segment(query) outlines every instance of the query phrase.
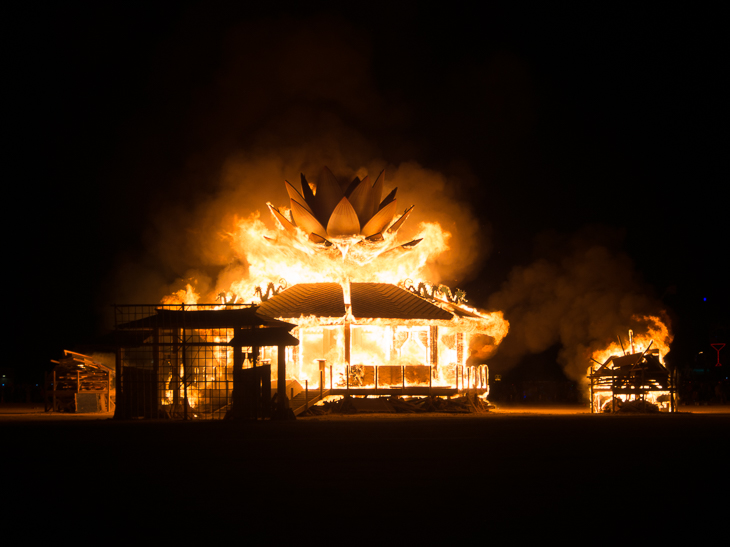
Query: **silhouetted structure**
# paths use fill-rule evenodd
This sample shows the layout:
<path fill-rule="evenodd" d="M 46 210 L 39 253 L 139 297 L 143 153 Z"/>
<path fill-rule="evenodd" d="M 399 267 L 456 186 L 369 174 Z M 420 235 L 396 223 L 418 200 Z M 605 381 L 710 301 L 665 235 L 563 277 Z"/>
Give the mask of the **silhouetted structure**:
<path fill-rule="evenodd" d="M 279 395 L 277 408 L 271 408 L 271 360 L 261 359 L 261 348 L 268 348 L 268 354 L 277 357 L 277 385 L 284 385 L 286 376 L 285 347 L 298 345 L 298 340 L 288 333 L 295 326 L 259 315 L 256 307 L 241 305 L 216 306 L 215 305 L 140 305 L 116 306 L 115 311 L 117 349 L 116 354 L 116 379 L 117 397 L 116 418 L 192 418 L 213 419 L 228 418 L 251 419 L 287 416 L 288 399 L 285 393 Z"/>

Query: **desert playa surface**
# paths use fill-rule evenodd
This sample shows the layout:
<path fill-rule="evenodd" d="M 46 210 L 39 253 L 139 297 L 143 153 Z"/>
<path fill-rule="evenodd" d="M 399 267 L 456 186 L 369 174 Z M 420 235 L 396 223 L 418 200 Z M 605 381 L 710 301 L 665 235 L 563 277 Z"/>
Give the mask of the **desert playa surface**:
<path fill-rule="evenodd" d="M 3 440 L 3 473 L 14 475 L 16 487 L 6 488 L 2 500 L 12 521 L 32 527 L 40 523 L 85 521 L 88 528 L 114 529 L 116 535 L 135 534 L 140 527 L 152 527 L 149 537 L 184 538 L 204 532 L 192 523 L 216 523 L 217 530 L 248 526 L 270 530 L 300 526 L 331 531 L 366 525 L 363 535 L 386 523 L 402 532 L 408 523 L 420 523 L 414 534 L 429 538 L 428 527 L 435 525 L 439 532 L 479 528 L 552 527 L 562 522 L 571 529 L 578 522 L 591 522 L 608 510 L 615 518 L 633 516 L 660 534 L 690 526 L 693 518 L 707 526 L 724 516 L 728 489 L 727 454 L 730 425 L 729 407 L 683 407 L 675 414 L 593 415 L 584 407 L 502 407 L 484 414 L 452 415 L 441 414 L 322 416 L 279 422 L 117 421 L 106 415 L 52 415 L 37 409 L 5 406 L 0 412 L 0 434 Z M 45 506 L 43 517 L 23 508 Z"/>

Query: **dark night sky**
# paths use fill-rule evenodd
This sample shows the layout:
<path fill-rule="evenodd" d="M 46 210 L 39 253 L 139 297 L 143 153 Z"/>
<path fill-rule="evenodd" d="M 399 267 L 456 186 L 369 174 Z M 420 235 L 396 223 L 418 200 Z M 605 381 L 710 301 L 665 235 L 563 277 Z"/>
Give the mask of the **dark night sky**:
<path fill-rule="evenodd" d="M 10 301 L 23 319 L 26 346 L 37 347 L 32 364 L 40 366 L 97 333 L 114 300 L 113 273 L 126 260 L 140 260 L 153 224 L 173 210 L 182 215 L 215 191 L 222 161 L 239 151 L 266 147 L 272 138 L 294 146 L 331 120 L 360 136 L 380 159 L 396 164 L 411 160 L 454 179 L 456 197 L 471 204 L 493 247 L 477 276 L 461 281 L 473 303 L 484 307 L 515 267 L 535 260 L 535 237 L 548 231 L 557 242 L 581 233 L 608 233 L 616 253 L 630 256 L 637 281 L 672 315 L 678 354 L 686 358 L 708 343 L 718 324 L 728 327 L 727 254 L 727 169 L 719 154 L 727 150 L 724 74 L 728 71 L 719 13 L 695 10 L 617 10 L 609 4 L 572 11 L 494 6 L 478 13 L 464 8 L 438 12 L 414 2 L 379 8 L 370 2 L 356 8 L 252 8 L 246 3 L 184 2 L 143 5 L 74 2 L 15 13 L 6 40 L 6 86 L 11 88 L 12 163 L 17 173 L 5 188 L 21 187 L 22 200 L 7 195 L 11 267 Z M 28 332 L 38 316 L 51 321 L 51 333 Z M 162 267 L 159 275 L 170 283 L 182 273 Z"/>

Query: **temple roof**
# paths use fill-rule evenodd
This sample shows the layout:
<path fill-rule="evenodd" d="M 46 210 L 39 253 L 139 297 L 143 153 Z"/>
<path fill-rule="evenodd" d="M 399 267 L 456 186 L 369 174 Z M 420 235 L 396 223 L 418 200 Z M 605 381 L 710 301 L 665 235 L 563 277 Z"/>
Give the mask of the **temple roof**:
<path fill-rule="evenodd" d="M 384 283 L 350 283 L 352 314 L 355 318 L 417 319 L 432 320 L 452 320 L 453 314 L 395 285 Z M 345 315 L 346 311 L 342 287 L 337 283 L 297 284 L 262 303 L 259 312 L 270 317 L 294 318 L 302 316 L 341 317 Z"/>
<path fill-rule="evenodd" d="M 437 320 L 451 320 L 454 316 L 447 311 L 421 298 L 410 292 L 392 284 L 380 283 L 351 283 L 352 316 L 362 318 L 430 319 Z"/>
<path fill-rule="evenodd" d="M 289 330 L 295 326 L 257 314 L 258 308 L 254 307 L 214 310 L 175 310 L 160 308 L 156 309 L 154 315 L 117 325 L 117 329 L 181 328 L 198 329 L 226 328 L 281 327 Z"/>
<path fill-rule="evenodd" d="M 292 318 L 312 315 L 322 317 L 343 317 L 346 312 L 342 287 L 337 283 L 301 283 L 289 288 L 263 302 L 259 308 L 260 313 L 272 317 L 281 317 Z"/>

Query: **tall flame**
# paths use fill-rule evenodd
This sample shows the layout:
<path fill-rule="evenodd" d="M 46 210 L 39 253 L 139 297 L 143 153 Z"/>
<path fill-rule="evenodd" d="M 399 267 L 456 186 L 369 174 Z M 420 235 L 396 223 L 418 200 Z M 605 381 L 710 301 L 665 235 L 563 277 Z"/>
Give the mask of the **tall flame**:
<path fill-rule="evenodd" d="M 631 317 L 635 325 L 631 332 L 631 339 L 628 338 L 614 341 L 604 348 L 594 351 L 592 355 L 594 362 L 604 363 L 612 356 L 619 356 L 629 353 L 639 353 L 648 349 L 650 345 L 652 349 L 658 349 L 660 361 L 664 365 L 664 357 L 669 351 L 673 337 L 664 321 L 658 316 L 635 316 Z"/>
<path fill-rule="evenodd" d="M 268 205 L 277 228 L 271 230 L 263 221 L 258 211 L 247 217 L 234 217 L 232 225 L 221 235 L 229 241 L 234 254 L 244 266 L 230 266 L 220 277 L 212 294 L 200 295 L 192 284 L 164 298 L 163 303 L 197 303 L 201 298 L 213 301 L 259 303 L 269 287 L 280 288 L 306 282 L 379 282 L 396 284 L 408 279 L 415 283 L 436 281 L 431 267 L 438 256 L 449 250 L 450 233 L 434 222 L 421 222 L 417 227 L 417 237 L 405 244 L 398 241 L 397 232 L 411 212 L 412 207 L 396 218 L 390 205 L 394 203 L 394 191 L 382 201 L 379 212 L 375 201 L 376 212 L 363 217 L 364 226 L 374 226 L 373 221 L 378 220 L 377 232 L 373 235 L 370 228 L 362 233 L 342 236 L 343 220 L 336 207 L 331 214 L 328 224 L 333 228 L 322 237 L 306 229 L 320 222 L 300 220 L 314 216 L 306 212 L 304 204 L 298 214 L 284 207 Z M 369 197 L 358 198 L 357 190 L 364 187 L 377 189 L 379 185 L 368 186 L 367 177 L 354 186 L 354 190 L 348 194 L 355 204 L 352 208 L 365 208 Z M 328 188 L 336 188 L 332 183 L 319 189 L 316 195 L 321 195 Z M 382 187 L 383 173 L 378 179 Z M 300 219 L 299 225 L 292 221 L 296 218 Z M 417 245 L 423 239 L 427 244 Z M 292 197 L 291 204 L 298 203 Z"/>

